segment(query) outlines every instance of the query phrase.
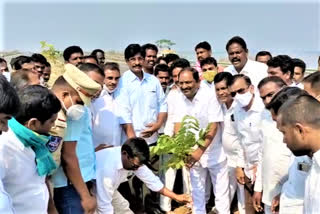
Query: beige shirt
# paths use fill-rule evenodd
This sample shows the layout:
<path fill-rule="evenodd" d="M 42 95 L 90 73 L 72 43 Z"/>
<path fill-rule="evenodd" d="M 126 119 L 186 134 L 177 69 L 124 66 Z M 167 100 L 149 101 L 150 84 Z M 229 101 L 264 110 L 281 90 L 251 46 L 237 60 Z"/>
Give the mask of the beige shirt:
<path fill-rule="evenodd" d="M 49 133 L 52 137 L 53 135 L 53 140 L 49 142 L 51 144 L 47 146 L 52 154 L 55 161 L 57 165 L 57 167 L 59 167 L 61 162 L 61 154 L 62 144 L 65 133 L 67 126 L 66 119 L 67 119 L 65 114 L 62 109 L 58 112 L 58 116 L 53 127 L 51 129 Z"/>

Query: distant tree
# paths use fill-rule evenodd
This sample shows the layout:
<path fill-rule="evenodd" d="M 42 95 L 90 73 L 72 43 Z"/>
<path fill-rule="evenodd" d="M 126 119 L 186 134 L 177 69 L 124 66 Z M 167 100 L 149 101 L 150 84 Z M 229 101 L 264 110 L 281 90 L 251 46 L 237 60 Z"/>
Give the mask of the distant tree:
<path fill-rule="evenodd" d="M 155 42 L 159 48 L 164 48 L 171 49 L 171 46 L 175 45 L 177 43 L 172 42 L 171 40 L 165 39 L 161 39 Z"/>

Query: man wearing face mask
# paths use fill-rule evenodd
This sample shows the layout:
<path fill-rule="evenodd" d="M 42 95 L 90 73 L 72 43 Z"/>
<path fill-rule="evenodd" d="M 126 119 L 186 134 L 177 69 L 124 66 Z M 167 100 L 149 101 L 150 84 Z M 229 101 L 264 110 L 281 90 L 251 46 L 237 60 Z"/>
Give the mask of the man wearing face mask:
<path fill-rule="evenodd" d="M 238 74 L 242 74 L 248 76 L 251 80 L 254 87 L 257 87 L 258 83 L 265 77 L 267 77 L 267 71 L 268 67 L 263 63 L 257 62 L 249 59 L 248 56 L 248 51 L 246 43 L 243 38 L 239 37 L 240 36 L 236 36 L 232 38 L 231 38 L 226 45 L 226 50 L 228 54 L 229 59 L 232 65 L 231 65 L 224 69 L 225 72 L 229 72 L 233 75 Z"/>
<path fill-rule="evenodd" d="M 264 116 L 264 106 L 260 97 L 256 95 L 254 87 L 251 82 L 250 78 L 242 74 L 238 74 L 233 76 L 228 86 L 232 97 L 234 97 L 234 101 L 237 106 L 235 107 L 234 114 L 235 129 L 238 136 L 240 145 L 237 150 L 237 159 L 236 176 L 238 183 L 244 185 L 245 191 L 245 205 L 246 213 L 255 213 L 252 202 L 253 186 L 256 175 L 256 169 L 258 161 L 258 152 L 262 144 L 263 136 L 261 131 L 260 122 Z"/>
<path fill-rule="evenodd" d="M 200 62 L 201 67 L 202 71 L 202 76 L 204 84 L 205 83 L 211 88 L 213 87 L 213 83 L 212 85 L 215 76 L 216 76 L 218 68 L 217 61 L 212 57 L 208 57 Z"/>
<path fill-rule="evenodd" d="M 95 173 L 87 167 L 91 166 L 92 157 L 94 158 L 94 150 L 93 145 L 83 145 L 79 139 L 86 130 L 85 129 L 90 122 L 87 118 L 84 104 L 89 105 L 93 96 L 101 89 L 101 86 L 93 80 L 87 75 L 76 67 L 68 63 L 65 67 L 65 73 L 56 80 L 52 89 L 61 102 L 63 108 L 59 113 L 54 126 L 51 130 L 51 134 L 57 137 L 57 141 L 52 146 L 56 160 L 62 160 L 63 165 L 60 166 L 52 177 L 54 188 L 54 196 L 55 204 L 59 213 L 67 213 L 70 209 L 74 214 L 83 213 L 93 213 L 96 206 L 95 198 L 90 193 L 90 188 L 92 177 Z M 83 154 L 83 149 L 93 155 L 87 155 L 87 159 L 83 159 L 83 157 L 78 155 Z M 63 139 L 62 147 L 60 144 L 61 139 Z M 61 150 L 61 158 L 60 155 L 60 148 Z"/>

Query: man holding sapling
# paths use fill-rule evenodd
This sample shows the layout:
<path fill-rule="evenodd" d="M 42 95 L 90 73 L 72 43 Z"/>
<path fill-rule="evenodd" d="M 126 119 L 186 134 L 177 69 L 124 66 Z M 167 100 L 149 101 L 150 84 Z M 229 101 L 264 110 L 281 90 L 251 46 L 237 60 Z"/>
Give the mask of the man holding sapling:
<path fill-rule="evenodd" d="M 192 196 L 194 204 L 193 211 L 196 214 L 202 214 L 206 213 L 205 187 L 206 177 L 210 175 L 213 186 L 213 190 L 215 195 L 215 205 L 218 213 L 230 213 L 229 182 L 226 156 L 222 148 L 221 137 L 221 126 L 220 124 L 223 120 L 223 114 L 214 92 L 200 83 L 199 74 L 194 68 L 184 68 L 179 74 L 179 84 L 182 93 L 177 100 L 177 106 L 174 119 L 175 123 L 174 128 L 175 134 L 180 130 L 182 118 L 186 115 L 194 116 L 200 123 L 200 128 L 206 128 L 210 123 L 210 127 L 205 138 L 204 144 L 193 151 L 187 159 L 186 165 L 190 168 L 190 173 L 192 192 Z"/>

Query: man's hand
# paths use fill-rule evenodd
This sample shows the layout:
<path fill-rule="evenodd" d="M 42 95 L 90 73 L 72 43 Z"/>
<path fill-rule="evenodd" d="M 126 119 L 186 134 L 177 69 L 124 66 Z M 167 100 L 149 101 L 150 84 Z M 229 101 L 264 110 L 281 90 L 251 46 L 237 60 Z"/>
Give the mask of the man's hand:
<path fill-rule="evenodd" d="M 81 200 L 81 205 L 84 210 L 84 214 L 94 214 L 95 211 L 97 206 L 96 198 L 93 196 L 89 196 L 82 199 Z"/>
<path fill-rule="evenodd" d="M 100 150 L 113 147 L 113 145 L 101 144 L 100 144 L 95 148 L 95 152 L 100 151 Z"/>
<path fill-rule="evenodd" d="M 181 195 L 176 195 L 174 199 L 176 201 L 179 203 L 183 203 L 184 204 L 193 202 L 192 201 L 192 199 L 190 195 L 186 194 L 179 194 Z"/>
<path fill-rule="evenodd" d="M 263 207 L 261 205 L 262 197 L 262 193 L 260 192 L 254 192 L 253 197 L 253 206 L 256 211 L 257 212 L 261 212 L 263 211 Z"/>
<path fill-rule="evenodd" d="M 146 125 L 147 129 L 144 130 L 140 133 L 141 137 L 148 138 L 152 136 L 156 131 L 158 131 L 161 126 L 162 125 L 160 125 L 157 123 L 151 123 Z"/>
<path fill-rule="evenodd" d="M 240 167 L 236 167 L 236 178 L 239 184 L 240 184 L 244 185 L 245 183 L 245 177 L 244 170 Z"/>
<path fill-rule="evenodd" d="M 251 183 L 252 181 L 252 185 L 254 183 L 256 179 L 257 165 L 254 165 L 248 170 L 252 170 L 253 172 L 253 177 Z"/>
<path fill-rule="evenodd" d="M 274 197 L 272 201 L 271 208 L 272 213 L 278 213 L 279 211 L 280 198 L 280 194 L 278 194 L 278 195 Z"/>
<path fill-rule="evenodd" d="M 199 161 L 204 152 L 205 151 L 200 148 L 197 148 L 196 150 L 191 153 L 191 154 L 187 159 L 186 167 L 187 166 L 189 168 L 191 168 L 195 163 Z"/>

